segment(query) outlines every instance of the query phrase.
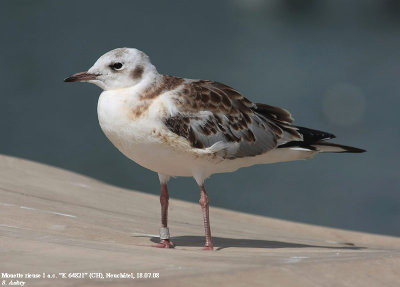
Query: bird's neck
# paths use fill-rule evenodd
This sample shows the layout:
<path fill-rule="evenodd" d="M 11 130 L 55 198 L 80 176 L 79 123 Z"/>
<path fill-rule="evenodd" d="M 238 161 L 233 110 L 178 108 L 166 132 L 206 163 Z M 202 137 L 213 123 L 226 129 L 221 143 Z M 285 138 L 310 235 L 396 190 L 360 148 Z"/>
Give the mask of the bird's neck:
<path fill-rule="evenodd" d="M 142 78 L 139 83 L 138 82 L 135 86 L 131 87 L 134 88 L 135 92 L 140 94 L 148 90 L 158 86 L 162 84 L 162 80 L 163 76 L 159 74 L 155 67 L 152 65 L 148 66 L 143 74 Z"/>

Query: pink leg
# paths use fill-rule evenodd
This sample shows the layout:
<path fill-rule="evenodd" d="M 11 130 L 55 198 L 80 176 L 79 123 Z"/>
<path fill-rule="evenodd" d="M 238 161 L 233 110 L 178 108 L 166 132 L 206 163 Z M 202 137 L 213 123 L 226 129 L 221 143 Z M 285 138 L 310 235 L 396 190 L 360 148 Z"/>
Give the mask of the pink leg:
<path fill-rule="evenodd" d="M 212 241 L 210 225 L 209 216 L 209 199 L 203 184 L 201 187 L 200 185 L 201 192 L 201 196 L 199 202 L 201 206 L 203 214 L 204 225 L 205 229 L 205 235 L 206 239 L 205 246 L 202 250 L 213 250 L 213 245 Z"/>
<path fill-rule="evenodd" d="M 167 185 L 166 183 L 162 183 L 161 186 L 161 193 L 160 197 L 161 209 L 161 218 L 162 228 L 167 228 L 168 214 L 168 205 L 169 197 Z M 173 246 L 172 240 L 171 242 L 170 239 L 161 238 L 160 243 L 155 246 L 155 247 L 162 248 L 172 248 Z"/>

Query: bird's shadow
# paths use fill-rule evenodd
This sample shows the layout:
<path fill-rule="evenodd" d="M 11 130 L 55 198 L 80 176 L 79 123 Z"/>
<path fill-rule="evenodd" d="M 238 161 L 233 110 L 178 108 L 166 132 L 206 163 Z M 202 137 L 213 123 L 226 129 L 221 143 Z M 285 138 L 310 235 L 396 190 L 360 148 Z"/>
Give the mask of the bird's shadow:
<path fill-rule="evenodd" d="M 217 250 L 219 250 L 231 247 L 256 248 L 267 248 L 271 249 L 278 248 L 323 248 L 330 249 L 353 250 L 357 250 L 366 249 L 366 247 L 360 247 L 356 246 L 352 243 L 347 242 L 341 243 L 337 246 L 332 246 L 314 245 L 306 244 L 294 243 L 279 241 L 275 241 L 252 239 L 241 239 L 231 238 L 217 237 L 213 237 L 214 246 L 218 246 Z M 171 240 L 176 246 L 183 246 L 192 247 L 199 246 L 199 247 L 204 245 L 204 236 L 178 236 L 176 237 L 172 237 Z M 157 237 L 151 237 L 151 242 L 158 243 L 160 239 Z"/>

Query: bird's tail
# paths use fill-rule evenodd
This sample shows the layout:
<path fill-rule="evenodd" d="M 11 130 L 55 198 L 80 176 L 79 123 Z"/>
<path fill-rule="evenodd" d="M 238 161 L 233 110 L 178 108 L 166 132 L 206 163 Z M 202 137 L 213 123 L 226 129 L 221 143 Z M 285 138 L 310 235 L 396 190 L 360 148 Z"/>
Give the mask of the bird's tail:
<path fill-rule="evenodd" d="M 319 151 L 322 152 L 345 153 L 362 153 L 366 151 L 366 150 L 354 147 L 337 144 L 328 142 L 319 141 L 319 142 L 310 145 L 314 147 Z"/>

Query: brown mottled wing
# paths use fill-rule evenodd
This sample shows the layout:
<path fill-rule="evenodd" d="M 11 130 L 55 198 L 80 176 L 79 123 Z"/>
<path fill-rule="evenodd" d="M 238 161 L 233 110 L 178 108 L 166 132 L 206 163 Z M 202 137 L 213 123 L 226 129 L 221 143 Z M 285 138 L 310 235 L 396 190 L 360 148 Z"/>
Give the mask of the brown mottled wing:
<path fill-rule="evenodd" d="M 181 90 L 177 91 L 175 99 L 179 112 L 172 116 L 164 119 L 165 125 L 174 133 L 187 139 L 194 148 L 211 148 L 218 155 L 229 159 L 258 155 L 274 148 L 279 144 L 294 140 L 301 140 L 301 136 L 291 124 L 293 119 L 287 111 L 279 108 L 261 104 L 254 104 L 232 88 L 219 82 L 201 81 L 187 81 Z"/>

